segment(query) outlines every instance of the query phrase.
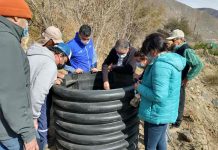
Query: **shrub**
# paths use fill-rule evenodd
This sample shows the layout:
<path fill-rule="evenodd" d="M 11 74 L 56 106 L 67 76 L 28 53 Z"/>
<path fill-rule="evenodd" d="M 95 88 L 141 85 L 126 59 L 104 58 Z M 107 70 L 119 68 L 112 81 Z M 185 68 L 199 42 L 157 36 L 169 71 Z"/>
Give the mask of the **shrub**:
<path fill-rule="evenodd" d="M 167 24 L 164 25 L 164 29 L 172 31 L 173 30 L 178 29 L 182 30 L 185 34 L 185 35 L 189 35 L 191 34 L 191 30 L 189 26 L 188 21 L 185 17 L 181 17 L 183 18 L 173 18 L 169 19 Z"/>

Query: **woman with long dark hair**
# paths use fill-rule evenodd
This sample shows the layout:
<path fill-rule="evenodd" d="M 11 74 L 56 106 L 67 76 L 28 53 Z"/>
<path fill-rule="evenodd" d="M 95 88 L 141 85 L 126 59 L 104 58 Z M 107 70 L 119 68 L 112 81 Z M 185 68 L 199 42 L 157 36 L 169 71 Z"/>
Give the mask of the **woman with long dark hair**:
<path fill-rule="evenodd" d="M 141 96 L 141 100 L 139 108 L 139 118 L 144 121 L 144 141 L 146 150 L 167 150 L 166 138 L 166 134 L 167 124 L 175 122 L 178 114 L 178 110 L 181 79 L 181 72 L 185 66 L 186 62 L 186 59 L 175 53 L 169 52 L 167 48 L 167 43 L 162 35 L 158 33 L 154 33 L 147 36 L 142 45 L 141 52 L 148 56 L 150 63 L 146 68 L 143 75 L 142 82 L 135 84 L 135 88 Z"/>

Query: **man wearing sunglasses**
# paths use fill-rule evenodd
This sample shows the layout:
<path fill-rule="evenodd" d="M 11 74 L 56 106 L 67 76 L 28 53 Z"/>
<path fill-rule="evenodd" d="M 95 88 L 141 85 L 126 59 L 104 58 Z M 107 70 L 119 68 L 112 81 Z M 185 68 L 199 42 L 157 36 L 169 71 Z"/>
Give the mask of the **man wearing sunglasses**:
<path fill-rule="evenodd" d="M 92 34 L 91 27 L 88 25 L 82 25 L 79 30 L 79 32 L 77 32 L 75 38 L 71 40 L 67 43 L 69 46 L 72 52 L 72 55 L 70 59 L 71 66 L 65 66 L 65 69 L 69 71 L 70 72 L 75 73 L 92 72 L 96 72 L 98 71 L 96 67 L 97 67 L 97 57 L 93 42 L 91 38 L 91 32 Z"/>

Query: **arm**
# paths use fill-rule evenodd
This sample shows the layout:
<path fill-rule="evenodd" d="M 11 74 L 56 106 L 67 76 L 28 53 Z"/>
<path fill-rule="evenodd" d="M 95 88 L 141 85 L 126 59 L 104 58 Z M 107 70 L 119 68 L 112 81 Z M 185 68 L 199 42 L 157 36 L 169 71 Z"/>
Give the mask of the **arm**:
<path fill-rule="evenodd" d="M 28 82 L 26 78 L 27 75 L 25 74 L 24 61 L 25 54 L 20 46 L 20 44 L 15 37 L 6 33 L 1 33 L 0 42 L 1 42 L 0 69 L 1 67 L 0 80 L 1 85 L 0 88 L 1 95 L 0 100 L 0 108 L 5 120 L 9 126 L 16 134 L 21 135 L 22 139 L 23 139 L 24 143 L 28 143 L 35 138 L 35 131 L 33 123 L 31 107 L 31 103 L 30 103 Z M 26 63 L 28 63 L 27 57 L 26 59 Z"/>
<path fill-rule="evenodd" d="M 103 79 L 104 83 L 106 81 L 108 81 L 108 70 L 109 64 L 110 66 L 113 62 L 113 61 L 115 54 L 114 55 L 115 51 L 116 50 L 112 49 L 109 54 L 106 58 L 102 65 L 102 71 Z"/>
<path fill-rule="evenodd" d="M 65 64 L 64 69 L 72 73 L 74 73 L 76 69 L 71 66 L 66 65 Z"/>
<path fill-rule="evenodd" d="M 170 78 L 171 72 L 170 68 L 166 68 L 166 66 L 162 65 L 164 63 L 158 62 L 154 64 L 153 65 L 151 72 L 152 70 L 152 79 L 151 84 L 152 82 L 152 86 L 151 88 L 146 86 L 142 84 L 139 84 L 138 88 L 137 86 L 137 90 L 141 96 L 150 101 L 160 102 L 163 99 L 167 97 L 168 97 L 169 86 L 170 82 Z M 143 76 L 143 80 L 147 80 L 144 78 Z"/>
<path fill-rule="evenodd" d="M 97 68 L 97 54 L 95 48 L 93 48 L 93 53 L 92 64 L 91 68 Z"/>
<path fill-rule="evenodd" d="M 191 67 L 191 68 L 187 75 L 187 79 L 190 80 L 197 76 L 199 74 L 203 67 L 203 64 L 200 59 L 195 53 L 192 49 L 186 49 L 184 53 L 184 55 L 187 60 L 187 65 L 188 63 Z"/>
<path fill-rule="evenodd" d="M 37 76 L 35 80 L 33 82 L 35 83 L 32 83 L 33 85 L 31 89 L 31 97 L 32 103 L 33 117 L 34 119 L 39 118 L 42 105 L 43 105 L 46 99 L 47 94 L 48 94 L 50 89 L 57 77 L 57 68 L 55 64 L 49 65 L 51 64 L 44 64 Z"/>

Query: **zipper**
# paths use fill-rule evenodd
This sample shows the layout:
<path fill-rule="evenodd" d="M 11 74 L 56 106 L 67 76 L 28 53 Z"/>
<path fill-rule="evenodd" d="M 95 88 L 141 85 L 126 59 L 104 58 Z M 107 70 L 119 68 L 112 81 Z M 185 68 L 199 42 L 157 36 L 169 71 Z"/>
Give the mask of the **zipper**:
<path fill-rule="evenodd" d="M 87 48 L 85 47 L 86 52 L 88 59 L 89 71 L 92 71 L 90 70 L 91 66 L 89 61 L 89 57 Z"/>

